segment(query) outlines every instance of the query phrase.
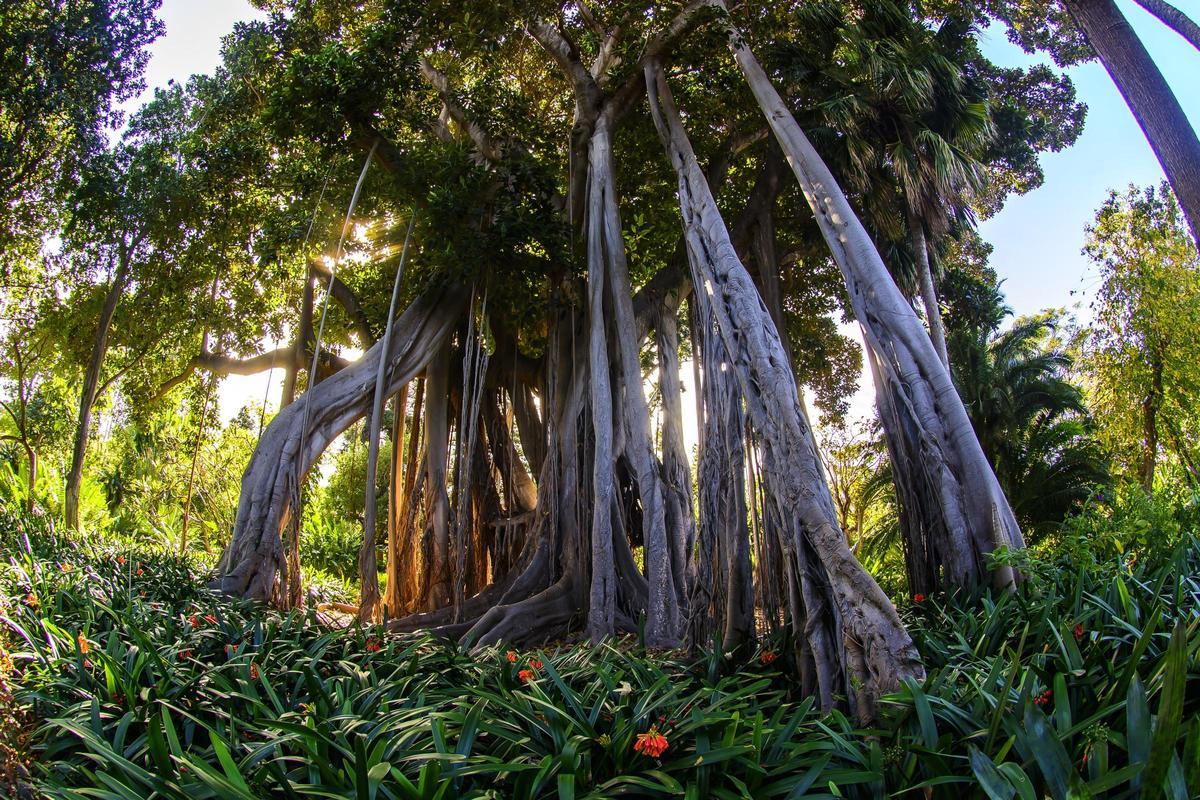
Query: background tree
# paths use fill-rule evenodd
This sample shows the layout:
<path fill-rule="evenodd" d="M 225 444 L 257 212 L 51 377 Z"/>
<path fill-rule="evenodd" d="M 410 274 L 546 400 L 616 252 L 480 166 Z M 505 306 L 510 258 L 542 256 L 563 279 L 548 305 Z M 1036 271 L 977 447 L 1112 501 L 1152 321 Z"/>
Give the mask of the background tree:
<path fill-rule="evenodd" d="M 1100 282 L 1092 306 L 1096 317 L 1091 335 L 1084 340 L 1081 363 L 1103 439 L 1112 450 L 1122 472 L 1136 479 L 1147 493 L 1155 489 L 1158 467 L 1166 454 L 1174 465 L 1194 475 L 1194 442 L 1197 420 L 1194 400 L 1198 387 L 1196 346 L 1200 336 L 1200 264 L 1182 214 L 1168 185 L 1139 189 L 1131 186 L 1124 194 L 1112 193 L 1089 228 L 1085 252 L 1099 269 Z"/>

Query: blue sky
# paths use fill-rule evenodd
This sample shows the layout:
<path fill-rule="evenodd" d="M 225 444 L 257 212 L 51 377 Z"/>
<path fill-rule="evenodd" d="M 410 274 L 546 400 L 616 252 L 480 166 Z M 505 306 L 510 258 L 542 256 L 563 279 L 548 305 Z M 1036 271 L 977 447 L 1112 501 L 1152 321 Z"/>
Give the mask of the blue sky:
<path fill-rule="evenodd" d="M 1063 152 L 1042 156 L 1046 182 L 1039 190 L 1011 199 L 998 215 L 980 224 L 981 235 L 995 247 L 991 263 L 1003 280 L 1009 303 L 1019 315 L 1051 307 L 1077 307 L 1081 321 L 1088 318 L 1086 302 L 1095 277 L 1081 251 L 1085 228 L 1110 190 L 1159 182 L 1164 176 L 1147 142 L 1104 69 L 1096 62 L 1069 69 L 1079 96 L 1089 109 L 1084 131 L 1076 145 Z M 200 72 L 210 72 L 219 62 L 220 38 L 231 30 L 235 22 L 258 15 L 246 0 L 164 0 L 161 14 L 168 31 L 154 46 L 146 77 L 150 88 Z M 1200 128 L 1200 53 L 1130 0 L 1117 1 L 1166 77 L 1194 126 Z M 221 391 L 223 416 L 231 416 L 247 400 L 261 401 L 265 376 L 227 380 Z M 984 52 L 1001 66 L 1026 66 L 1035 60 L 1007 41 L 1000 25 L 984 32 Z M 1200 18 L 1200 0 L 1174 0 L 1175 5 L 1194 19 Z M 863 386 L 854 406 L 869 405 L 869 386 Z"/>

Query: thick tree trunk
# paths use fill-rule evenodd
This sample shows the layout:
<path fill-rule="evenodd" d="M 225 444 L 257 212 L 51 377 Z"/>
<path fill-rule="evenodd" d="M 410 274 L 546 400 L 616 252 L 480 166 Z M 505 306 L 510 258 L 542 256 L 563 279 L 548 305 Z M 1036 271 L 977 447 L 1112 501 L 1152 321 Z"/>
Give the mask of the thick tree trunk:
<path fill-rule="evenodd" d="M 729 40 L 737 60 L 791 166 L 845 280 L 855 314 L 864 327 L 868 345 L 877 357 L 885 392 L 892 394 L 895 413 L 884 418 L 890 449 L 905 453 L 920 470 L 914 478 L 929 507 L 938 509 L 937 517 L 922 520 L 933 541 L 929 551 L 937 556 L 929 571 L 936 578 L 939 572 L 952 587 L 980 586 L 987 576 L 986 555 L 999 545 L 1020 548 L 1025 543 L 1008 503 L 974 433 L 960 399 L 921 322 L 892 280 L 871 240 L 834 179 L 805 136 L 737 31 Z M 1012 570 L 1000 569 L 991 574 L 995 585 L 1011 585 Z M 911 586 L 917 592 L 933 591 L 934 586 Z"/>
<path fill-rule="evenodd" d="M 589 153 L 592 168 L 588 188 L 587 222 L 588 298 L 588 327 L 591 411 L 594 444 L 592 481 L 591 576 L 588 615 L 588 631 L 593 644 L 614 635 L 617 593 L 616 576 L 612 544 L 612 511 L 614 503 L 613 477 L 615 468 L 613 445 L 612 397 L 609 379 L 610 370 L 605 321 L 605 287 L 606 279 L 604 193 L 609 189 L 604 173 L 611 158 L 607 151 L 607 122 L 602 119 L 593 136 Z"/>
<path fill-rule="evenodd" d="M 924 308 L 931 341 L 943 365 L 949 368 L 949 360 L 944 326 L 931 268 L 923 220 L 910 208 L 908 216 L 911 246 L 917 267 L 922 304 Z"/>
<path fill-rule="evenodd" d="M 613 313 L 621 388 L 617 405 L 622 410 L 625 451 L 632 466 L 643 513 L 644 557 L 650 588 L 650 604 L 647 611 L 646 640 L 650 647 L 673 647 L 679 643 L 679 609 L 664 504 L 664 493 L 651 438 L 648 407 L 644 393 L 637 341 L 632 334 L 637 328 L 632 305 L 632 296 L 618 210 L 608 117 L 603 115 L 595 127 L 590 155 L 591 182 L 599 184 L 603 210 L 603 223 L 599 232 L 589 227 L 589 236 L 602 235 L 608 271 L 608 296 Z"/>
<path fill-rule="evenodd" d="M 107 352 L 110 329 L 117 306 L 129 280 L 131 256 L 127 248 L 122 247 L 117 268 L 112 277 L 99 315 L 91 353 L 85 372 L 80 394 L 79 408 L 71 458 L 65 490 L 64 505 L 66 524 L 77 531 L 80 526 L 80 513 L 79 504 L 84 464 L 91 425 L 92 415 L 104 359 Z"/>
<path fill-rule="evenodd" d="M 379 358 L 383 357 L 382 343 L 375 344 L 358 362 L 315 386 L 304 396 L 308 398 L 281 411 L 267 427 L 243 476 L 241 495 L 232 539 L 221 561 L 213 587 L 228 593 L 266 601 L 271 598 L 284 560 L 281 532 L 298 511 L 300 485 L 320 454 L 343 431 L 369 411 Z M 385 393 L 393 393 L 425 367 L 451 335 L 465 305 L 466 294 L 461 287 L 439 287 L 418 298 L 399 319 L 387 358 Z"/>
<path fill-rule="evenodd" d="M 1194 239 L 1200 244 L 1200 141 L 1171 89 L 1142 43 L 1113 0 L 1063 0 L 1065 6 L 1089 42 L 1125 100 L 1157 157 L 1188 221 Z"/>
<path fill-rule="evenodd" d="M 1135 0 L 1136 3 L 1185 39 L 1195 48 L 1200 50 L 1200 26 L 1180 10 L 1164 0 Z"/>
<path fill-rule="evenodd" d="M 768 495 L 788 533 L 784 544 L 795 571 L 821 595 L 821 604 L 806 602 L 802 617 L 792 617 L 797 642 L 807 642 L 827 678 L 818 689 L 822 706 L 831 707 L 837 694 L 848 697 L 861 719 L 873 718 L 878 697 L 897 688 L 902 677 L 923 675 L 916 652 L 889 599 L 852 556 L 840 530 L 811 435 L 799 405 L 794 376 L 789 371 L 779 335 L 735 249 L 689 143 L 661 70 L 647 70 L 647 84 L 651 91 L 651 107 L 679 181 L 679 193 L 695 286 L 705 288 L 695 294 L 715 322 L 726 356 L 740 382 L 744 401 L 763 448 L 763 473 L 769 480 Z"/>

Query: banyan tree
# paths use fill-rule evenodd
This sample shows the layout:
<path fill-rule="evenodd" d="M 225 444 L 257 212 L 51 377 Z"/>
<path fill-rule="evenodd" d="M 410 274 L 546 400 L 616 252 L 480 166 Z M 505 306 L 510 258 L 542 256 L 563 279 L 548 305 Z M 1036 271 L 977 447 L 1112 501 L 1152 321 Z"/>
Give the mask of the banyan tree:
<path fill-rule="evenodd" d="M 258 67 L 277 84 L 263 88 L 283 159 L 290 141 L 309 137 L 360 166 L 355 220 L 388 214 L 406 230 L 402 275 L 394 256 L 382 263 L 372 297 L 342 282 L 338 248 L 305 239 L 305 297 L 289 373 L 310 369 L 306 388 L 267 425 L 243 477 L 236 524 L 214 584 L 221 591 L 289 606 L 302 602 L 297 544 L 304 485 L 320 456 L 338 436 L 361 420 L 373 445 L 382 431 L 392 439 L 385 542 L 387 585 L 381 596 L 376 579 L 376 526 L 369 512 L 361 568 L 363 616 L 398 630 L 431 629 L 471 646 L 546 641 L 577 631 L 595 640 L 640 629 L 652 648 L 719 646 L 734 654 L 764 632 L 783 632 L 804 688 L 826 708 L 844 701 L 867 719 L 878 697 L 923 670 L 893 605 L 852 554 L 831 500 L 803 397 L 805 340 L 787 331 L 798 312 L 779 279 L 784 269 L 826 272 L 864 332 L 905 519 L 905 549 L 914 590 L 1011 584 L 1013 573 L 989 567 L 989 551 L 1023 544 L 1016 523 L 929 335 L 831 171 L 796 120 L 807 113 L 792 73 L 765 71 L 754 55 L 790 33 L 788 8 L 727 10 L 719 0 L 681 3 L 443 4 L 302 2 L 250 36 Z M 340 314 L 365 333 L 363 357 L 341 368 L 321 360 L 325 313 Z M 684 418 L 695 415 L 698 444 L 693 454 L 685 443 Z"/>

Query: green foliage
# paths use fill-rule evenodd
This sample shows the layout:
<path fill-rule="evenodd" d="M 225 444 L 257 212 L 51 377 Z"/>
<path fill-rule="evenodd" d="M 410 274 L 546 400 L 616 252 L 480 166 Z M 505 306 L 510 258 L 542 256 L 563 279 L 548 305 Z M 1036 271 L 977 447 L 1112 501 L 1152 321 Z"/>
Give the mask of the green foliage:
<path fill-rule="evenodd" d="M 86 786 L 122 797 L 255 797 L 268 795 L 397 798 L 503 796 L 867 797 L 924 789 L 997 797 L 1128 797 L 1140 792 L 1185 798 L 1200 789 L 1195 761 L 1200 672 L 1200 543 L 1189 537 L 1171 554 L 1080 569 L 1060 559 L 1023 561 L 1029 579 L 1021 591 L 967 606 L 950 597 L 924 598 L 903 612 L 925 660 L 928 677 L 885 699 L 880 727 L 863 731 L 838 712 L 822 716 L 796 693 L 771 642 L 742 664 L 726 664 L 716 653 L 688 663 L 613 644 L 507 655 L 503 648 L 468 653 L 427 636 L 392 636 L 373 628 L 329 629 L 301 612 L 286 615 L 208 594 L 194 563 L 169 555 L 98 547 L 64 538 L 35 520 L 0 519 L 0 543 L 11 556 L 0 577 L 7 623 L 5 643 L 19 666 L 17 696 L 39 719 L 33 738 L 37 787 L 51 797 L 88 797 Z M 636 737 L 653 729 L 667 737 L 667 749 L 658 759 L 635 750 Z"/>
<path fill-rule="evenodd" d="M 1200 479 L 1195 443 L 1200 421 L 1193 403 L 1200 386 L 1200 259 L 1172 191 L 1165 182 L 1158 187 L 1130 188 L 1123 194 L 1113 193 L 1097 213 L 1094 225 L 1089 228 L 1085 252 L 1098 268 L 1100 281 L 1093 304 L 1096 319 L 1082 344 L 1081 366 L 1105 443 L 1111 448 L 1124 474 L 1140 481 L 1147 493 L 1155 488 L 1157 467 L 1164 466 L 1168 483 L 1186 480 L 1195 487 Z"/>

